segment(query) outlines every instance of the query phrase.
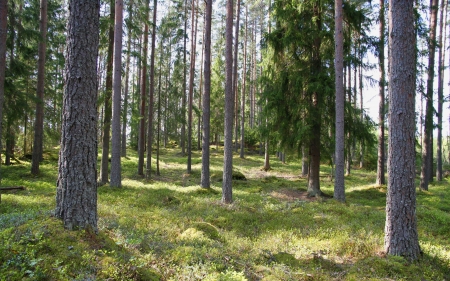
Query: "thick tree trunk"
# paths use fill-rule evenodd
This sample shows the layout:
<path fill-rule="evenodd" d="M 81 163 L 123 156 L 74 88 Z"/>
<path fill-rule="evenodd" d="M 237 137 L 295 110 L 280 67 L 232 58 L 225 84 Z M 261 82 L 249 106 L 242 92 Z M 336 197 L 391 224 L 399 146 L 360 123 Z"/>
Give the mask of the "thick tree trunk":
<path fill-rule="evenodd" d="M 112 133 L 111 146 L 112 150 L 111 161 L 111 187 L 121 187 L 121 130 L 120 126 L 121 108 L 122 60 L 122 36 L 123 14 L 123 0 L 115 0 L 115 20 L 114 63 L 113 92 L 112 115 Z"/>
<path fill-rule="evenodd" d="M 7 27 L 7 0 L 0 0 L 0 152 L 2 149 L 2 139 L 3 113 L 4 89 L 5 76 L 6 60 L 6 49 Z M 0 185 L 1 183 L 2 176 L 1 173 L 1 166 L 2 160 L 0 155 Z"/>
<path fill-rule="evenodd" d="M 99 1 L 69 0 L 69 15 L 67 27 L 67 47 L 65 73 L 65 85 L 63 101 L 63 120 L 60 149 L 55 216 L 61 219 L 67 229 L 91 229 L 97 232 L 97 81 L 97 63 L 99 39 Z"/>
<path fill-rule="evenodd" d="M 345 141 L 344 122 L 344 115 L 345 93 L 343 85 L 343 19 L 342 0 L 336 0 L 335 3 L 335 79 L 336 95 L 335 102 L 336 106 L 335 131 L 335 153 L 336 171 L 334 191 L 334 199 L 341 201 L 345 201 L 344 163 L 344 145 Z"/>
<path fill-rule="evenodd" d="M 147 144 L 147 151 L 146 176 L 147 180 L 151 178 L 151 164 L 152 152 L 153 130 L 153 114 L 154 98 L 155 84 L 154 80 L 155 64 L 155 58 L 156 36 L 156 30 L 157 8 L 157 0 L 154 0 L 153 7 L 152 35 L 151 47 L 150 66 L 150 82 L 148 111 Z"/>
<path fill-rule="evenodd" d="M 422 160 L 421 171 L 420 190 L 428 190 L 428 186 L 433 169 L 432 163 L 433 156 L 432 145 L 433 123 L 434 108 L 433 105 L 433 92 L 434 70 L 435 61 L 436 37 L 437 16 L 438 8 L 438 0 L 430 0 L 430 28 L 429 49 L 428 74 L 427 82 L 426 105 L 425 125 L 424 134 L 424 141 L 422 151 Z"/>
<path fill-rule="evenodd" d="M 386 208 L 385 243 L 386 254 L 403 256 L 409 260 L 417 260 L 421 252 L 418 240 L 417 224 L 415 210 L 416 201 L 415 184 L 415 81 L 416 74 L 413 0 L 395 0 L 390 2 L 389 17 L 389 59 L 390 63 L 389 80 L 389 117 L 388 186 Z"/>
<path fill-rule="evenodd" d="M 109 150 L 110 136 L 112 113 L 112 104 L 111 106 L 113 75 L 113 63 L 114 41 L 114 27 L 113 23 L 115 18 L 115 12 L 114 1 L 112 0 L 110 2 L 110 18 L 111 22 L 109 28 L 109 39 L 107 59 L 106 78 L 104 109 L 103 136 L 102 134 L 102 153 L 100 173 L 100 184 L 105 184 L 108 182 Z"/>
<path fill-rule="evenodd" d="M 39 164 L 42 160 L 43 154 L 43 142 L 44 120 L 44 99 L 45 77 L 45 64 L 47 28 L 47 0 L 40 0 L 40 33 L 41 37 L 38 46 L 38 60 L 37 89 L 36 96 L 37 100 L 36 105 L 36 111 L 34 129 L 34 135 L 33 152 L 31 170 L 31 174 L 35 175 L 39 175 Z"/>
<path fill-rule="evenodd" d="M 209 165 L 210 159 L 210 149 L 209 145 L 210 137 L 210 104 L 211 82 L 211 30 L 212 12 L 212 8 L 213 0 L 208 0 L 204 3 L 206 4 L 205 13 L 205 38 L 204 45 L 205 43 L 204 75 L 204 79 L 203 108 L 203 129 L 202 136 L 203 134 L 202 143 L 202 160 L 201 183 L 202 188 L 210 188 L 210 169 Z"/>
<path fill-rule="evenodd" d="M 147 81 L 147 67 L 148 45 L 148 33 L 149 11 L 149 4 L 150 0 L 146 0 L 146 19 L 144 28 L 143 39 L 143 54 L 142 54 L 140 86 L 140 110 L 139 123 L 138 146 L 138 175 L 144 176 L 144 159 L 146 131 L 145 128 L 145 116 Z"/>
<path fill-rule="evenodd" d="M 233 36 L 232 32 L 233 28 L 233 0 L 227 0 L 226 9 L 226 29 L 225 33 L 226 39 L 225 56 L 226 76 L 225 89 L 225 115 L 224 138 L 224 164 L 223 173 L 222 196 L 222 202 L 226 204 L 232 203 L 232 168 L 233 149 L 232 144 L 234 104 L 234 95 L 232 91 L 232 50 Z"/>
<path fill-rule="evenodd" d="M 442 181 L 443 177 L 442 164 L 442 124 L 443 104 L 444 102 L 443 97 L 444 75 L 445 47 L 446 40 L 443 39 L 443 34 L 447 33 L 445 31 L 447 24 L 444 29 L 444 22 L 446 23 L 447 7 L 447 1 L 441 0 L 440 11 L 439 45 L 439 51 L 438 84 L 438 108 L 437 112 L 438 120 L 437 128 L 438 132 L 437 139 L 437 150 L 436 161 L 437 165 L 436 174 L 436 181 Z M 445 21 L 444 20 L 444 10 L 445 12 Z"/>

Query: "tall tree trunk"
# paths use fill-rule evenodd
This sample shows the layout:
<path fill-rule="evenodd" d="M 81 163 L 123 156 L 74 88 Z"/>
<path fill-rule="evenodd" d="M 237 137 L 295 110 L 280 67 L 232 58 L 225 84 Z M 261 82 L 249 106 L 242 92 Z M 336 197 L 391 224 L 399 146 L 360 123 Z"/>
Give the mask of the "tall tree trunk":
<path fill-rule="evenodd" d="M 123 104 L 122 127 L 121 154 L 122 158 L 127 156 L 126 151 L 126 138 L 127 118 L 128 110 L 129 82 L 130 68 L 131 46 L 131 40 L 132 36 L 131 36 L 133 16 L 133 0 L 131 0 L 128 5 L 128 11 L 130 26 L 129 24 L 128 28 L 127 54 L 125 72 L 126 70 L 125 79 L 124 99 Z"/>
<path fill-rule="evenodd" d="M 377 179 L 376 183 L 379 185 L 383 185 L 386 184 L 386 179 L 384 174 L 385 154 L 384 147 L 385 149 L 384 138 L 384 114 L 385 108 L 384 110 L 385 103 L 384 99 L 385 95 L 384 90 L 386 83 L 386 78 L 384 62 L 384 47 L 385 43 L 384 32 L 385 28 L 384 5 L 384 0 L 380 0 L 380 12 L 379 16 L 380 26 L 380 39 L 378 47 L 378 63 L 380 71 L 379 93 L 380 101 L 378 108 L 378 148 L 377 171 Z"/>
<path fill-rule="evenodd" d="M 443 177 L 442 164 L 442 121 L 443 107 L 444 99 L 443 101 L 444 72 L 445 50 L 446 50 L 445 45 L 446 39 L 445 41 L 442 35 L 446 33 L 446 29 L 447 23 L 444 29 L 444 22 L 446 22 L 447 8 L 447 1 L 443 0 L 441 1 L 440 12 L 439 51 L 438 84 L 438 108 L 437 112 L 438 118 L 438 123 L 437 127 L 438 131 L 437 140 L 437 155 L 436 163 L 437 161 L 436 178 L 437 181 L 442 181 Z M 444 18 L 444 10 L 445 12 L 445 21 Z"/>
<path fill-rule="evenodd" d="M 196 49 L 196 33 L 195 14 L 195 0 L 191 0 L 192 2 L 192 19 L 191 41 L 190 64 L 190 71 L 189 88 L 188 111 L 188 147 L 187 151 L 188 155 L 187 164 L 187 173 L 189 174 L 191 173 L 192 157 L 192 137 L 193 115 L 193 101 L 194 83 L 195 71 Z"/>
<path fill-rule="evenodd" d="M 106 78 L 106 83 L 104 109 L 103 135 L 102 138 L 102 153 L 100 175 L 100 184 L 102 185 L 108 182 L 109 151 L 110 135 L 112 114 L 111 97 L 112 99 L 113 69 L 113 63 L 114 41 L 114 27 L 113 23 L 115 19 L 115 12 L 114 1 L 112 0 L 110 2 L 110 18 L 111 22 L 109 28 L 109 39 L 107 59 Z"/>
<path fill-rule="evenodd" d="M 149 4 L 150 0 L 146 0 L 146 19 L 144 28 L 143 41 L 143 54 L 142 54 L 140 86 L 140 107 L 138 144 L 138 175 L 144 176 L 144 159 L 146 131 L 145 128 L 145 111 L 147 83 L 147 67 L 148 45 L 148 35 L 149 9 Z"/>
<path fill-rule="evenodd" d="M 425 125 L 424 134 L 424 142 L 422 150 L 422 159 L 420 183 L 420 190 L 428 190 L 428 186 L 430 179 L 430 175 L 432 176 L 433 167 L 429 165 L 432 163 L 433 157 L 432 145 L 433 123 L 434 108 L 433 107 L 433 90 L 434 70 L 435 60 L 436 38 L 437 15 L 438 9 L 438 0 L 430 0 L 430 28 L 429 49 L 428 74 L 427 82 L 426 105 Z"/>
<path fill-rule="evenodd" d="M 154 0 L 153 7 L 152 35 L 151 47 L 150 66 L 150 82 L 148 112 L 148 121 L 147 134 L 148 132 L 147 141 L 147 151 L 146 176 L 147 180 L 151 178 L 151 163 L 153 131 L 153 112 L 154 98 L 155 84 L 154 80 L 155 64 L 155 57 L 156 35 L 156 31 L 157 9 L 157 0 Z"/>
<path fill-rule="evenodd" d="M 335 125 L 336 129 L 335 136 L 335 161 L 336 171 L 334 191 L 334 199 L 341 201 L 345 201 L 344 161 L 344 145 L 345 141 L 344 120 L 344 115 L 345 93 L 343 86 L 343 17 L 342 0 L 336 0 L 335 3 L 335 79 L 336 95 L 335 100 L 336 110 Z M 302 146 L 302 153 L 304 148 Z"/>
<path fill-rule="evenodd" d="M 112 116 L 112 134 L 111 145 L 112 149 L 111 166 L 111 187 L 121 187 L 121 130 L 120 126 L 121 108 L 122 61 L 122 36 L 123 14 L 123 0 L 115 0 L 115 19 L 114 64 L 114 70 Z"/>
<path fill-rule="evenodd" d="M 3 136 L 2 132 L 3 122 L 2 123 L 3 117 L 3 113 L 4 89 L 5 76 L 6 60 L 6 49 L 7 27 L 7 0 L 0 0 L 0 152 L 2 149 L 2 140 Z M 1 164 L 2 160 L 0 155 L 0 185 L 1 183 L 2 176 L 1 173 Z"/>
<path fill-rule="evenodd" d="M 62 220 L 66 228 L 71 230 L 80 229 L 89 229 L 97 231 L 97 89 L 97 63 L 99 39 L 99 13 L 100 1 L 69 0 L 69 15 L 67 29 L 67 47 L 65 73 L 65 85 L 63 101 L 63 124 L 62 128 L 59 161 L 59 171 L 57 183 L 56 205 L 55 216 Z"/>
<path fill-rule="evenodd" d="M 311 128 L 311 136 L 309 140 L 310 166 L 307 192 L 309 196 L 321 196 L 322 192 L 320 189 L 320 146 L 321 124 L 321 114 L 320 107 L 323 99 L 317 91 L 310 92 L 310 117 L 312 121 Z M 322 39 L 319 35 L 322 26 L 321 13 L 319 3 L 315 1 L 313 9 L 316 20 L 316 25 L 317 31 L 316 36 L 313 41 L 312 62 L 312 77 L 318 77 L 321 70 L 321 57 L 320 50 Z"/>
<path fill-rule="evenodd" d="M 409 260 L 415 260 L 419 258 L 421 252 L 418 240 L 416 213 L 415 172 L 415 82 L 416 74 L 414 19 L 413 0 L 391 0 L 389 4 L 389 59 L 390 63 L 389 80 L 389 99 L 390 103 L 389 110 L 389 130 L 388 171 L 388 187 L 386 205 L 385 244 L 386 254 L 403 256 Z"/>
<path fill-rule="evenodd" d="M 346 173 L 347 177 L 351 173 L 352 155 L 351 151 L 352 149 L 352 136 L 350 132 L 350 130 L 348 130 L 347 135 L 347 146 L 346 169 Z M 349 61 L 348 66 L 347 76 L 348 80 L 348 103 L 350 107 L 352 103 L 352 94 L 351 73 L 351 64 Z M 351 113 L 350 112 L 349 117 L 351 123 L 353 119 L 353 117 Z"/>
<path fill-rule="evenodd" d="M 234 131 L 235 139 L 235 149 L 237 152 L 238 148 L 238 126 L 239 118 L 238 114 L 239 110 L 238 87 L 238 62 L 239 40 L 239 32 L 240 10 L 240 0 L 237 0 L 236 7 L 236 14 L 235 31 L 235 35 L 233 63 L 233 93 L 235 96 L 234 101 L 235 99 L 235 133 Z"/>
<path fill-rule="evenodd" d="M 157 145 L 156 166 L 156 175 L 160 177 L 160 167 L 159 163 L 160 149 L 160 140 L 161 120 L 161 86 L 162 80 L 161 82 L 162 72 L 162 68 L 163 48 L 163 42 L 161 39 L 160 46 L 160 61 L 159 65 L 158 92 L 158 103 L 157 124 L 157 137 L 156 135 L 157 141 Z"/>
<path fill-rule="evenodd" d="M 185 0 L 184 3 L 184 32 L 183 63 L 184 67 L 183 74 L 183 87 L 182 104 L 181 108 L 182 118 L 181 123 L 182 121 L 181 132 L 181 140 L 180 142 L 182 151 L 182 155 L 184 156 L 186 152 L 185 144 L 186 136 L 186 94 L 187 72 L 187 60 L 186 56 L 187 52 L 186 44 L 187 40 L 187 23 L 188 19 L 187 14 L 187 0 Z"/>
<path fill-rule="evenodd" d="M 202 104 L 203 86 L 203 79 L 204 75 L 203 75 L 204 55 L 204 51 L 205 31 L 205 17 L 206 15 L 204 13 L 203 20 L 204 24 L 203 28 L 202 41 L 202 48 L 200 66 L 201 66 L 200 71 L 200 77 L 199 94 L 199 98 L 198 102 L 199 108 L 200 110 L 202 108 Z M 197 149 L 201 151 L 201 139 L 202 131 L 201 127 L 202 123 L 202 115 L 198 113 L 198 117 L 197 138 Z"/>
<path fill-rule="evenodd" d="M 232 170 L 233 150 L 232 143 L 234 104 L 234 96 L 232 84 L 232 50 L 233 36 L 232 32 L 233 28 L 233 0 L 227 0 L 226 9 L 226 26 L 225 37 L 226 35 L 225 58 L 226 79 L 225 86 L 225 115 L 224 138 L 224 164 L 223 173 L 222 196 L 222 202 L 226 204 L 232 203 Z"/>
<path fill-rule="evenodd" d="M 202 107 L 203 114 L 202 151 L 202 159 L 201 182 L 201 186 L 204 188 L 210 188 L 210 169 L 209 165 L 210 159 L 210 148 L 209 144 L 210 138 L 210 104 L 211 82 L 211 30 L 212 12 L 212 8 L 213 0 L 206 0 L 205 3 L 205 38 L 204 42 L 205 46 L 204 53 L 205 51 L 204 68 L 204 89 Z"/>
<path fill-rule="evenodd" d="M 39 175 L 39 164 L 43 157 L 43 147 L 44 115 L 44 100 L 45 78 L 45 64 L 47 28 L 47 0 L 40 0 L 40 36 L 41 36 L 38 47 L 38 64 L 37 91 L 36 96 L 37 100 L 36 105 L 36 111 L 34 129 L 34 138 L 32 162 L 31 170 L 31 174 L 35 175 Z"/>
<path fill-rule="evenodd" d="M 245 138 L 244 134 L 245 134 L 245 105 L 246 83 L 246 76 L 247 68 L 246 70 L 247 62 L 247 39 L 248 31 L 247 27 L 248 17 L 248 8 L 246 4 L 245 32 L 244 41 L 243 69 L 242 74 L 242 79 L 243 81 L 242 85 L 241 104 L 241 130 L 240 135 L 241 133 L 240 148 L 240 158 L 244 158 Z"/>

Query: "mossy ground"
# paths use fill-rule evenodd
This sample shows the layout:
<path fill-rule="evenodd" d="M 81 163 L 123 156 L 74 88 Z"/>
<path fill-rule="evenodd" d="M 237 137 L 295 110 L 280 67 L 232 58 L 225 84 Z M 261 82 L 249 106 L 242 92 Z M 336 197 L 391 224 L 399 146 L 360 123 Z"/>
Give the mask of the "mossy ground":
<path fill-rule="evenodd" d="M 86 231 L 68 231 L 51 215 L 55 205 L 57 166 L 57 151 L 46 151 L 40 177 L 30 176 L 30 162 L 23 161 L 8 167 L 2 166 L 3 186 L 26 186 L 26 191 L 4 192 L 0 206 L 0 280 L 420 280 L 450 280 L 450 189 L 448 180 L 431 184 L 429 192 L 418 192 L 417 211 L 420 243 L 424 254 L 418 262 L 410 263 L 400 257 L 386 257 L 383 252 L 384 209 L 386 187 L 375 186 L 375 172 L 355 169 L 346 179 L 347 202 L 343 204 L 330 199 L 313 199 L 305 197 L 306 179 L 299 177 L 301 164 L 293 160 L 284 165 L 275 158 L 271 158 L 272 169 L 267 172 L 262 171 L 263 157 L 256 154 L 249 155 L 242 159 L 235 155 L 234 170 L 246 178 L 233 181 L 233 204 L 225 205 L 220 202 L 221 192 L 222 151 L 212 150 L 211 161 L 212 187 L 207 190 L 200 188 L 201 153 L 193 152 L 192 173 L 186 174 L 186 158 L 180 156 L 178 148 L 162 150 L 160 166 L 161 176 L 153 176 L 151 180 L 146 180 L 137 175 L 137 156 L 130 150 L 128 158 L 122 158 L 123 172 L 123 188 L 110 188 L 107 184 L 98 188 L 99 234 Z M 333 195 L 333 183 L 329 178 L 329 167 L 322 166 L 321 186 L 326 195 Z"/>

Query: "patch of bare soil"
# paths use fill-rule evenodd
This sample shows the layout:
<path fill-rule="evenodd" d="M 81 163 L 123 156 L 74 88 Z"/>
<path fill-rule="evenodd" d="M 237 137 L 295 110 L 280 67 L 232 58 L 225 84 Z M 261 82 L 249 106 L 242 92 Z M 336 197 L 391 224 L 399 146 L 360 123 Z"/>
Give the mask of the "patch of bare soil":
<path fill-rule="evenodd" d="M 298 200 L 303 201 L 308 201 L 313 202 L 311 201 L 316 201 L 320 198 L 316 197 L 309 197 L 306 191 L 297 190 L 285 189 L 279 189 L 271 192 L 270 195 L 275 198 L 283 201 L 287 201 L 290 202 Z"/>

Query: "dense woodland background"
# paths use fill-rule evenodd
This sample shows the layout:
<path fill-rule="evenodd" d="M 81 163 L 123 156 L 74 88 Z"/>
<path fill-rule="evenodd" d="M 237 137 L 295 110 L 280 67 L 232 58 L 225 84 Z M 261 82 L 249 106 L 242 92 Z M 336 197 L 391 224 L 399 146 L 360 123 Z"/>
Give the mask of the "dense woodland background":
<path fill-rule="evenodd" d="M 99 27 L 97 73 L 94 80 L 97 84 L 96 109 L 95 123 L 97 136 L 93 143 L 99 152 L 98 175 L 93 186 L 127 187 L 125 174 L 134 171 L 133 176 L 148 184 L 175 178 L 163 154 L 173 153 L 185 166 L 182 178 L 192 176 L 201 187 L 214 190 L 214 172 L 222 170 L 222 204 L 233 204 L 232 182 L 239 178 L 234 158 L 239 158 L 239 165 L 246 165 L 244 159 L 261 159 L 261 170 L 269 176 L 275 156 L 284 164 L 299 164 L 292 177 L 305 177 L 305 197 L 331 197 L 322 179 L 324 168 L 331 180 L 335 180 L 334 199 L 346 202 L 343 173 L 345 168 L 347 192 L 350 176 L 363 170 L 377 172 L 371 183 L 382 189 L 386 186 L 386 162 L 388 158 L 389 113 L 394 82 L 389 80 L 389 69 L 396 69 L 389 59 L 397 55 L 388 52 L 389 36 L 388 11 L 395 13 L 396 4 L 370 1 L 283 1 L 152 1 L 129 0 L 125 1 L 100 1 Z M 1 0 L 0 15 L 6 22 L 6 29 L 0 30 L 5 39 L 4 77 L 1 140 L 4 155 L 3 170 L 11 172 L 15 166 L 29 165 L 31 176 L 44 179 L 45 152 L 51 153 L 63 147 L 65 127 L 63 120 L 70 114 L 64 102 L 67 96 L 68 55 L 73 38 L 68 21 L 71 10 L 67 1 L 47 0 L 33 1 Z M 450 136 L 443 135 L 443 110 L 448 99 L 444 93 L 448 31 L 448 1 L 431 0 L 430 3 L 406 1 L 414 33 L 407 43 L 413 52 L 409 58 L 414 64 L 414 83 L 410 83 L 415 113 L 403 108 L 395 108 L 397 114 L 415 114 L 416 127 L 409 130 L 414 136 L 412 154 L 412 207 L 405 212 L 417 239 L 415 211 L 415 174 L 420 192 L 428 192 L 430 184 L 443 182 L 450 162 Z M 379 117 L 374 121 L 368 114 L 367 91 L 379 86 Z M 65 220 L 60 202 L 64 196 L 59 185 L 68 178 L 62 174 L 64 152 L 60 152 L 56 216 Z M 416 240 L 414 252 L 394 252 L 386 242 L 385 249 L 388 254 L 404 256 L 408 262 L 418 259 L 422 251 Z M 223 167 L 212 170 L 210 151 L 224 151 Z M 342 8 L 342 41 L 338 39 L 338 9 Z M 244 274 L 236 277 L 260 280 L 239 267 Z M 338 98 L 342 87 L 342 102 L 339 107 Z M 163 200 L 185 200 L 170 196 Z M 201 153 L 201 161 L 196 159 L 196 153 Z M 342 158 L 336 153 L 342 147 Z M 338 42 L 342 42 L 340 58 Z M 2 179 L 10 176 L 2 171 Z M 335 67 L 339 60 L 343 67 Z M 19 186 L 8 180 L 8 185 Z M 448 263 L 448 257 L 439 262 Z"/>

